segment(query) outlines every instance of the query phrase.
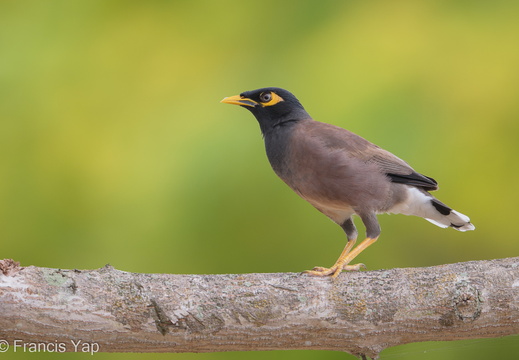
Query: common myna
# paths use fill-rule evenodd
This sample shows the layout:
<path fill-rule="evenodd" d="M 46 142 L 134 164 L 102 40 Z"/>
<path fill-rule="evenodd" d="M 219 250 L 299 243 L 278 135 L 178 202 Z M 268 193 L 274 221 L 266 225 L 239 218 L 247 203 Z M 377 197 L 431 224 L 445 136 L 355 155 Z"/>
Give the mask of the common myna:
<path fill-rule="evenodd" d="M 462 232 L 475 229 L 467 216 L 452 209 L 432 196 L 429 191 L 438 190 L 438 183 L 433 179 L 418 173 L 404 161 L 387 151 L 351 132 L 342 128 L 313 120 L 295 96 L 288 91 L 280 88 L 271 87 L 244 92 L 239 95 L 223 98 L 222 103 L 239 105 L 251 111 L 259 123 L 264 139 L 267 156 L 274 171 L 290 188 L 337 224 L 345 231 L 348 241 L 338 260 L 331 268 L 317 267 L 306 272 L 313 275 L 337 277 L 342 270 L 359 270 L 364 264 L 349 265 L 353 259 L 379 238 L 380 230 L 376 214 L 391 213 L 419 216 L 442 228 L 451 227 Z M 366 228 L 366 239 L 353 249 L 358 233 L 352 219 L 355 214 L 360 217 Z"/>

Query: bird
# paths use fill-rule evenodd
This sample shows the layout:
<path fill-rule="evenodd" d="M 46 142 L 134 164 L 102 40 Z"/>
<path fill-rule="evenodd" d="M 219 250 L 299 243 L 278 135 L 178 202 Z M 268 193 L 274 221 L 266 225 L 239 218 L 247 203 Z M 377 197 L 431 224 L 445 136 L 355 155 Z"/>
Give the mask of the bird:
<path fill-rule="evenodd" d="M 381 231 L 377 215 L 387 213 L 410 215 L 421 217 L 442 228 L 452 228 L 462 232 L 476 229 L 467 216 L 454 210 L 429 193 L 438 189 L 437 181 L 414 170 L 407 162 L 356 134 L 338 126 L 314 120 L 291 92 L 277 87 L 267 87 L 224 98 L 221 102 L 240 106 L 250 111 L 257 119 L 264 141 L 267 157 L 274 171 L 293 191 L 342 228 L 348 241 L 334 265 L 328 268 L 318 266 L 304 272 L 310 275 L 336 277 L 343 271 L 357 271 L 366 266 L 361 263 L 351 265 L 352 261 L 379 238 Z M 366 238 L 355 247 L 358 234 L 352 216 L 359 216 L 366 229 Z"/>

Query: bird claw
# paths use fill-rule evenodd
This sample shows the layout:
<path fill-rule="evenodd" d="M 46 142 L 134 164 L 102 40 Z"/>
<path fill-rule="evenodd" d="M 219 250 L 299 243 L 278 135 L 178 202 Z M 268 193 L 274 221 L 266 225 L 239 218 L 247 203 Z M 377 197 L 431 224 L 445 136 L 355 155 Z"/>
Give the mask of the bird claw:
<path fill-rule="evenodd" d="M 307 274 L 317 276 L 327 276 L 333 274 L 336 270 L 336 268 L 334 267 L 330 268 L 320 267 L 315 267 L 311 270 L 307 270 L 302 272 L 305 274 Z"/>
<path fill-rule="evenodd" d="M 367 269 L 364 263 L 360 263 L 353 265 L 346 265 L 336 264 L 330 268 L 320 267 L 319 266 L 315 267 L 311 270 L 307 270 L 303 272 L 303 273 L 315 276 L 332 276 L 332 278 L 336 278 L 342 271 L 358 271 L 362 268 Z"/>
<path fill-rule="evenodd" d="M 354 265 L 349 265 L 347 266 L 352 268 L 350 269 L 344 269 L 342 270 L 354 271 L 358 271 L 362 268 L 365 269 L 367 269 L 367 266 L 363 263 L 359 263 Z"/>
<path fill-rule="evenodd" d="M 331 268 L 319 267 L 321 266 L 317 266 L 315 267 L 310 271 L 326 272 L 325 271 L 331 270 L 329 269 Z"/>

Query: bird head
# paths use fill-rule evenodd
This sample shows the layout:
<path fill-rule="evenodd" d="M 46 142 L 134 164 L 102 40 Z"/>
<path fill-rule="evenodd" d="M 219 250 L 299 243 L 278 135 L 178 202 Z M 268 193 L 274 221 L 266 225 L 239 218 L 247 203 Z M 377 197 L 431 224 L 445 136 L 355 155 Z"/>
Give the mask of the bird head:
<path fill-rule="evenodd" d="M 243 107 L 250 111 L 256 118 L 264 135 L 279 126 L 292 121 L 311 118 L 296 97 L 288 91 L 280 88 L 272 87 L 243 92 L 239 95 L 224 98 L 221 102 L 224 103 L 238 105 Z"/>

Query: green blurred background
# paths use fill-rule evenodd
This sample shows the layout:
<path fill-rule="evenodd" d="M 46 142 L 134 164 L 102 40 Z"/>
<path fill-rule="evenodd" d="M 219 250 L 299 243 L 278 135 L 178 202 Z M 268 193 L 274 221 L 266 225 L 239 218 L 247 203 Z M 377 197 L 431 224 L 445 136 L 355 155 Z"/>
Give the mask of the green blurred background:
<path fill-rule="evenodd" d="M 279 86 L 293 91 L 314 118 L 350 129 L 407 160 L 418 171 L 437 179 L 441 185 L 438 198 L 471 217 L 478 230 L 466 233 L 440 229 L 417 217 L 379 216 L 383 231 L 379 242 L 359 257 L 372 269 L 427 266 L 468 260 L 501 258 L 519 255 L 519 244 L 514 234 L 519 183 L 519 2 L 507 1 L 120 1 L 5 1 L 0 1 L 0 218 L 1 258 L 12 258 L 26 265 L 65 268 L 93 269 L 109 263 L 120 270 L 155 273 L 229 273 L 302 271 L 317 265 L 332 265 L 346 242 L 341 229 L 300 199 L 272 173 L 266 158 L 258 125 L 248 111 L 218 103 L 223 97 L 264 86 Z M 519 350 L 517 338 L 406 345 L 382 352 L 381 359 L 480 359 L 508 357 Z M 354 359 L 342 353 L 307 351 L 204 354 L 97 354 L 95 359 Z M 29 359 L 59 357 L 54 354 L 0 354 Z M 59 358 L 79 359 L 90 355 L 60 353 Z"/>

